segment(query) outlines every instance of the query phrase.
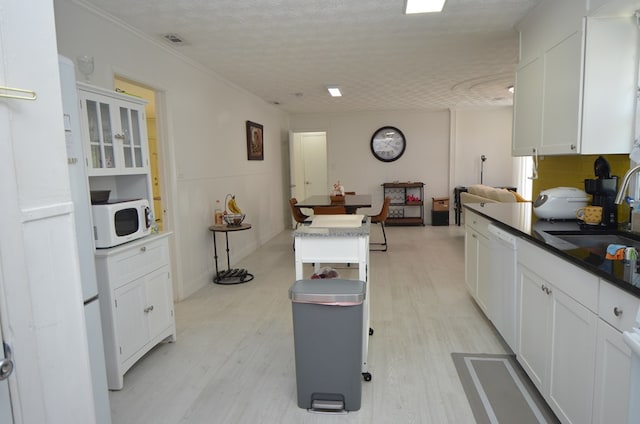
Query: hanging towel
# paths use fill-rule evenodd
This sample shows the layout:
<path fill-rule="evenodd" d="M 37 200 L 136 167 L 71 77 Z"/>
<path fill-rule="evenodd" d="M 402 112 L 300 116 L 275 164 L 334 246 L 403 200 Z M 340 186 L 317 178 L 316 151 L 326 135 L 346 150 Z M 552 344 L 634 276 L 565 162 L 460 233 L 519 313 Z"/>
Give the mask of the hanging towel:
<path fill-rule="evenodd" d="M 625 257 L 625 250 L 627 246 L 623 245 L 614 244 L 610 244 L 607 248 L 605 259 L 618 260 L 623 260 Z"/>

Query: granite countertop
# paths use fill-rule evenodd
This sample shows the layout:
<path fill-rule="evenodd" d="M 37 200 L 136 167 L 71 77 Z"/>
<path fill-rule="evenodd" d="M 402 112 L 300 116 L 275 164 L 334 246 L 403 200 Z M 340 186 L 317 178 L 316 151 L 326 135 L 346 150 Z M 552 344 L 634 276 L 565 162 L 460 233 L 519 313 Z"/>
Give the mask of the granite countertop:
<path fill-rule="evenodd" d="M 624 266 L 622 261 L 605 259 L 602 255 L 595 255 L 591 249 L 576 247 L 561 249 L 557 238 L 546 232 L 551 231 L 581 231 L 580 221 L 574 220 L 550 221 L 538 219 L 533 212 L 531 203 L 477 203 L 465 204 L 464 207 L 478 213 L 509 232 L 529 241 L 581 268 L 598 276 L 616 286 L 640 298 L 640 289 L 624 279 Z"/>
<path fill-rule="evenodd" d="M 310 225 L 303 225 L 298 227 L 294 232 L 294 237 L 353 237 L 368 236 L 370 232 L 370 218 L 367 216 L 359 227 L 314 227 Z"/>

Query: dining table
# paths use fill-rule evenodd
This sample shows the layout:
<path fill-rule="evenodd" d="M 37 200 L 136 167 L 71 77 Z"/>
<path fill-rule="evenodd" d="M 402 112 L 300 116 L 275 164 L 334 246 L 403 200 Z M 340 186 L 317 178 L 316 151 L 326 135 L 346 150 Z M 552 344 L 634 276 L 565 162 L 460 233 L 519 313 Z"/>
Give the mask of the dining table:
<path fill-rule="evenodd" d="M 334 206 L 344 206 L 347 214 L 354 214 L 360 208 L 370 208 L 372 205 L 372 196 L 369 194 L 357 194 L 355 195 L 345 195 L 340 201 L 332 201 L 332 196 L 326 195 L 314 195 L 307 198 L 302 201 L 295 204 L 295 208 L 308 208 Z"/>

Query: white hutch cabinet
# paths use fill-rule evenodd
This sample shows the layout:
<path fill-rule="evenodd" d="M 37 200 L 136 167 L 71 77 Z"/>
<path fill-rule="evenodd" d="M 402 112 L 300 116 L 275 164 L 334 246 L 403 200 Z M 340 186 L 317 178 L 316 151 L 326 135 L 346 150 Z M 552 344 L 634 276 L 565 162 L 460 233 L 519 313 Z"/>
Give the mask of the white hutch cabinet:
<path fill-rule="evenodd" d="M 149 350 L 161 341 L 176 341 L 176 335 L 168 240 L 169 232 L 157 235 L 153 235 L 109 249 L 98 249 L 96 253 L 96 264 L 101 315 L 104 337 L 108 387 L 113 390 L 123 389 L 123 374 Z"/>
<path fill-rule="evenodd" d="M 169 233 L 155 234 L 111 248 L 96 249 L 95 256 L 105 353 L 108 387 L 112 390 L 123 389 L 123 374 L 149 350 L 162 341 L 175 341 L 176 335 L 173 305 L 173 294 L 169 250 Z M 110 199 L 147 199 L 153 211 L 153 196 L 149 163 L 148 142 L 145 114 L 146 100 L 82 83 L 77 83 L 80 106 L 84 153 L 90 190 L 110 190 Z"/>

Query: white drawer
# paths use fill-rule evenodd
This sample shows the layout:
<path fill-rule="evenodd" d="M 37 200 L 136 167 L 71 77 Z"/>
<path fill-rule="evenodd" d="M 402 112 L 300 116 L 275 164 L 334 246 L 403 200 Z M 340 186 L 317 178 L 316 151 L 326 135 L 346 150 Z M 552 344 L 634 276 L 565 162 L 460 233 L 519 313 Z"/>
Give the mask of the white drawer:
<path fill-rule="evenodd" d="M 478 214 L 473 212 L 468 209 L 465 209 L 465 225 L 472 228 L 472 229 L 488 238 L 488 227 L 490 223 L 489 219 L 485 218 Z"/>
<path fill-rule="evenodd" d="M 523 239 L 518 239 L 518 244 L 517 251 L 518 261 L 580 303 L 595 313 L 598 308 L 599 279 L 596 275 L 592 274 L 549 252 Z"/>
<path fill-rule="evenodd" d="M 598 309 L 599 316 L 619 331 L 629 331 L 635 324 L 635 320 L 636 314 L 640 305 L 640 299 L 626 292 L 603 280 L 600 280 L 600 291 Z"/>
<path fill-rule="evenodd" d="M 169 263 L 168 244 L 167 237 L 161 239 L 153 240 L 143 243 L 137 243 L 128 249 L 111 256 L 107 258 L 111 285 L 113 289 L 121 286 L 133 280 L 141 277 Z"/>

